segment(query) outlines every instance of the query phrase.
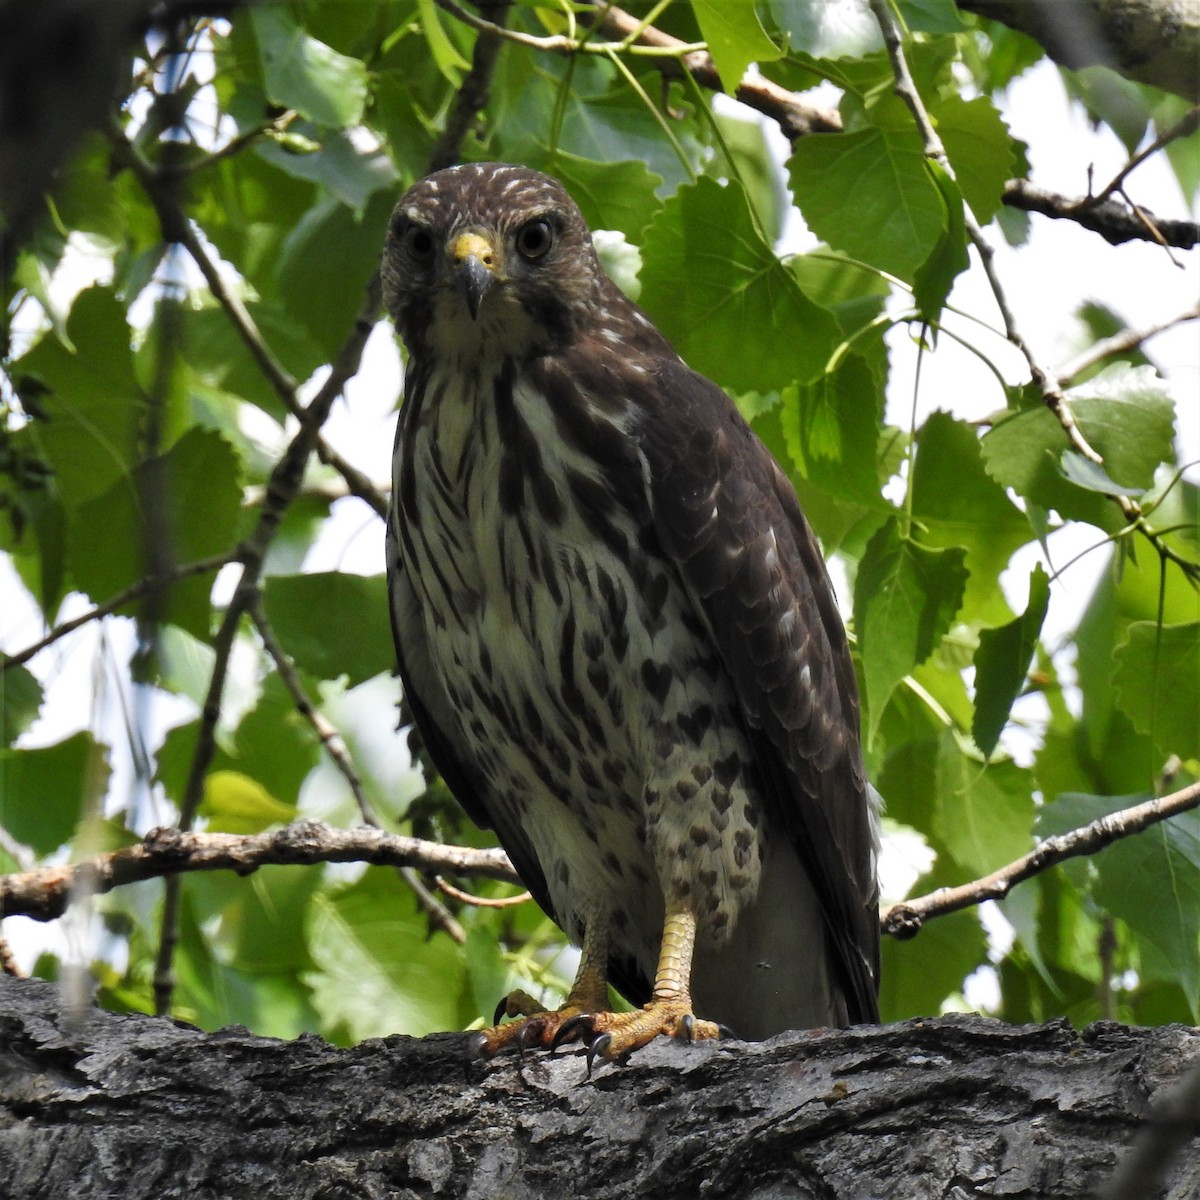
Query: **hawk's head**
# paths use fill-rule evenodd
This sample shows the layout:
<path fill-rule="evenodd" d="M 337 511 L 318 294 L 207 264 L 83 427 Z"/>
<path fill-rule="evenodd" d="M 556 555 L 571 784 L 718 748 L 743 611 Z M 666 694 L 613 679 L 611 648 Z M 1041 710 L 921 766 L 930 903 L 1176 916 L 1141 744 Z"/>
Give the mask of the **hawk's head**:
<path fill-rule="evenodd" d="M 503 164 L 465 164 L 434 173 L 416 183 L 400 198 L 391 220 L 382 265 L 385 304 L 411 354 L 479 354 L 498 347 L 518 356 L 567 343 L 612 287 L 596 259 L 587 225 L 574 202 L 557 182 L 539 172 Z"/>

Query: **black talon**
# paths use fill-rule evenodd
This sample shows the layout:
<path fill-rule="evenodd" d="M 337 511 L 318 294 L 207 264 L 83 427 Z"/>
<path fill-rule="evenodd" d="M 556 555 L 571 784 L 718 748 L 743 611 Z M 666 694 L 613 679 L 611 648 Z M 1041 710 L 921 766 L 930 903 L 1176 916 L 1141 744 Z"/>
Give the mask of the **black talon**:
<path fill-rule="evenodd" d="M 693 1014 L 689 1013 L 682 1017 L 681 1024 L 685 1040 L 689 1043 L 694 1042 L 694 1032 L 695 1018 Z"/>
<path fill-rule="evenodd" d="M 507 1015 L 508 1001 L 508 997 L 506 996 L 501 998 L 494 1012 L 493 1019 L 493 1025 L 498 1025 L 503 1017 Z"/>
<path fill-rule="evenodd" d="M 489 1049 L 489 1040 L 486 1033 L 481 1032 L 476 1035 L 471 1044 L 475 1057 L 482 1059 L 490 1059 L 494 1054 Z"/>
<path fill-rule="evenodd" d="M 516 1040 L 519 1055 L 523 1057 L 526 1050 L 537 1046 L 540 1040 L 541 1024 L 528 1019 L 523 1026 Z"/>
<path fill-rule="evenodd" d="M 570 1018 L 561 1025 L 553 1037 L 550 1048 L 551 1053 L 555 1052 L 561 1045 L 585 1029 L 590 1029 L 590 1016 L 581 1014 Z"/>
<path fill-rule="evenodd" d="M 719 1040 L 741 1040 L 735 1032 L 731 1028 L 724 1024 L 718 1023 Z"/>
<path fill-rule="evenodd" d="M 604 1054 L 612 1043 L 612 1034 L 608 1032 L 601 1032 L 586 1047 L 587 1077 L 591 1078 L 593 1064 L 596 1057 Z"/>

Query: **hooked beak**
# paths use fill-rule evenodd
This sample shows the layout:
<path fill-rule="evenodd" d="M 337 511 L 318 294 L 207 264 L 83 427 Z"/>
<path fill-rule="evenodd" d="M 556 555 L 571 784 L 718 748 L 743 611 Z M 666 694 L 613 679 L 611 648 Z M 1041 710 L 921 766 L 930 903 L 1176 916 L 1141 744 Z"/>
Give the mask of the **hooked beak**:
<path fill-rule="evenodd" d="M 473 321 L 477 318 L 482 299 L 496 281 L 495 271 L 497 264 L 496 251 L 488 239 L 477 233 L 464 233 L 455 240 L 451 248 L 454 265 L 455 282 Z"/>

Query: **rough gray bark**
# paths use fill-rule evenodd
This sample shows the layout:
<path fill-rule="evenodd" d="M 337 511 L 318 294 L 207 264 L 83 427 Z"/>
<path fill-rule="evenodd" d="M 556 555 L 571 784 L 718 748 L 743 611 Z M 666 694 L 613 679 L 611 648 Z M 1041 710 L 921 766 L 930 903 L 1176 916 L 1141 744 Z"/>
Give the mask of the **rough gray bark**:
<path fill-rule="evenodd" d="M 523 1198 L 810 1200 L 968 1200 L 979 1197 L 1082 1199 L 1109 1174 L 1154 1097 L 1200 1057 L 1200 1031 L 1182 1028 L 1132 1029 L 1106 1022 L 1079 1033 L 1062 1023 L 1017 1028 L 976 1017 L 954 1017 L 836 1033 L 785 1034 L 764 1044 L 652 1045 L 621 1067 L 600 1066 L 590 1080 L 574 1054 L 485 1063 L 469 1060 L 465 1035 L 375 1041 L 342 1051 L 312 1037 L 284 1043 L 233 1029 L 211 1034 L 160 1020 L 88 1010 L 73 1019 L 52 984 L 0 978 L 0 1194 L 15 1200 L 253 1197 L 257 1200 L 426 1197 Z M 1200 1150 L 1194 1140 L 1169 1172 L 1171 1200 L 1200 1196 Z"/>
<path fill-rule="evenodd" d="M 1032 37 L 1061 65 L 1071 68 L 1099 65 L 1110 67 L 1130 79 L 1176 93 L 1195 103 L 1200 102 L 1200 4 L 1195 0 L 955 0 L 960 8 L 998 21 Z"/>

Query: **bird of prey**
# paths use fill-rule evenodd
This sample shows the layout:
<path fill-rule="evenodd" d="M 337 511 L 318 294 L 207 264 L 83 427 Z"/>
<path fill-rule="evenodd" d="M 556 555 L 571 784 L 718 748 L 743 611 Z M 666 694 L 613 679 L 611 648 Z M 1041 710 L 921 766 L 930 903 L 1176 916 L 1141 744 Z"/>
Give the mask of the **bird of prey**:
<path fill-rule="evenodd" d="M 493 829 L 537 902 L 582 949 L 579 971 L 563 1006 L 550 1013 L 518 991 L 497 1011 L 516 1018 L 479 1034 L 480 1052 L 582 1040 L 592 1058 L 618 1059 L 661 1034 L 691 1040 L 732 1032 L 756 1040 L 783 1030 L 877 1020 L 878 928 L 876 797 L 863 775 L 856 686 L 844 631 L 820 552 L 790 484 L 721 388 L 689 369 L 644 313 L 604 274 L 581 212 L 556 180 L 517 165 L 460 165 L 422 178 L 401 197 L 391 219 L 382 265 L 385 302 L 407 351 L 386 548 L 391 609 L 404 694 L 433 762 L 472 819 Z M 613 1014 L 608 983 L 641 1009 Z M 780 353 L 803 331 L 780 330 Z"/>

